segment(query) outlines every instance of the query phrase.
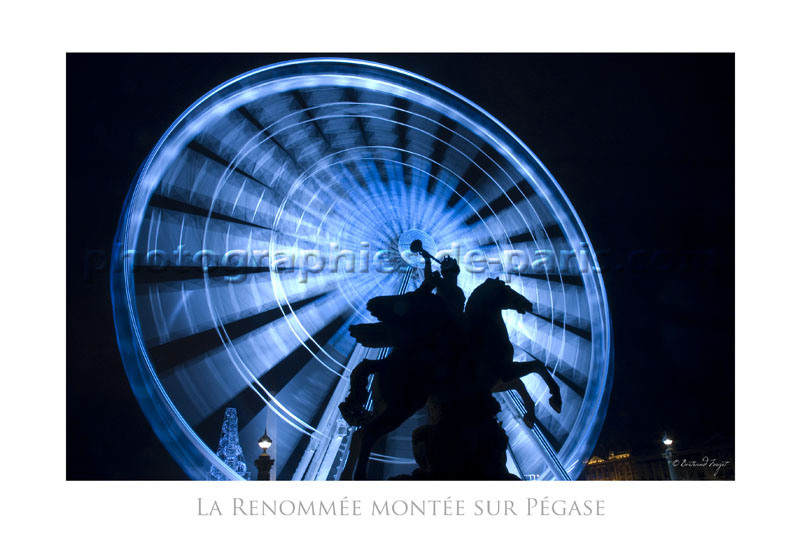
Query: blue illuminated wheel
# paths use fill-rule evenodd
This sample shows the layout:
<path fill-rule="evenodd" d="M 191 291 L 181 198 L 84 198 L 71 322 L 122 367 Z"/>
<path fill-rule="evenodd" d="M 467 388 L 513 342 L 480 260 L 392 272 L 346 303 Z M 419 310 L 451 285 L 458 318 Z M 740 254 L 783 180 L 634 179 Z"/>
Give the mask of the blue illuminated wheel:
<path fill-rule="evenodd" d="M 226 407 L 237 408 L 243 456 L 251 466 L 259 451 L 256 443 L 268 423 L 277 479 L 336 479 L 344 462 L 351 432 L 336 408 L 347 393 L 349 372 L 363 357 L 379 358 L 378 351 L 356 345 L 347 326 L 372 320 L 364 309 L 367 299 L 415 288 L 423 277 L 419 257 L 407 252 L 411 240 L 420 239 L 428 250 L 447 252 L 461 263 L 459 283 L 467 295 L 488 277 L 501 276 L 534 303 L 534 314 L 505 316 L 517 360 L 541 359 L 561 386 L 564 407 L 559 415 L 549 407 L 546 384 L 534 374 L 522 380 L 536 407 L 532 429 L 523 420 L 526 411 L 517 392 L 496 394 L 503 409 L 499 417 L 510 439 L 507 462 L 511 472 L 528 479 L 575 479 L 594 448 L 605 414 L 611 379 L 611 331 L 605 292 L 595 256 L 579 218 L 553 177 L 520 140 L 482 109 L 441 85 L 396 68 L 355 60 L 321 59 L 286 62 L 251 71 L 219 86 L 186 110 L 162 137 L 140 169 L 120 221 L 112 273 L 115 319 L 122 356 L 133 390 L 159 438 L 191 479 L 207 478 L 212 465 L 231 480 L 240 477 L 215 455 Z M 420 413 L 375 447 L 372 476 L 384 478 L 413 470 L 410 432 L 425 421 Z"/>

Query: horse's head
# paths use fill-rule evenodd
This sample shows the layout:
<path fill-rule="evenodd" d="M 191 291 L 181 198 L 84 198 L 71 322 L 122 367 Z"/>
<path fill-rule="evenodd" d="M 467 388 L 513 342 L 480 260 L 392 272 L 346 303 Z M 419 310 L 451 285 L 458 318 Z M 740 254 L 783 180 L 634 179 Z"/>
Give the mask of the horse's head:
<path fill-rule="evenodd" d="M 484 311 L 496 311 L 510 309 L 522 314 L 526 312 L 532 312 L 533 306 L 531 302 L 522 295 L 513 290 L 509 285 L 497 278 L 490 278 L 485 281 L 472 292 L 466 306 L 466 313 L 470 315 Z"/>

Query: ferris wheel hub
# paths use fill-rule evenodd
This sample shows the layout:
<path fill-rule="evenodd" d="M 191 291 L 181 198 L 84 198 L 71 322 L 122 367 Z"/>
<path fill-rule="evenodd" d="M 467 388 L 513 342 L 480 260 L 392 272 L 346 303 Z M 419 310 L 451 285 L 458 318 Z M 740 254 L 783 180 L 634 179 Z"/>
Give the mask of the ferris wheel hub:
<path fill-rule="evenodd" d="M 417 268 L 422 268 L 425 262 L 422 255 L 412 251 L 411 246 L 412 242 L 416 240 L 421 241 L 423 250 L 432 251 L 437 251 L 436 244 L 432 236 L 426 232 L 418 229 L 410 229 L 403 233 L 398 240 L 398 250 L 402 258 L 407 264 Z"/>

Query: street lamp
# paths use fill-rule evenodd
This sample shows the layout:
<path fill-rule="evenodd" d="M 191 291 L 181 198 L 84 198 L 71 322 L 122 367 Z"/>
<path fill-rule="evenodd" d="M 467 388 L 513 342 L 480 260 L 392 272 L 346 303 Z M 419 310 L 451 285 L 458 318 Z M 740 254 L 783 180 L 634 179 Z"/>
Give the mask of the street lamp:
<path fill-rule="evenodd" d="M 262 454 L 266 454 L 267 449 L 271 448 L 272 442 L 272 441 L 270 437 L 265 432 L 263 436 L 259 439 L 258 444 L 261 449 L 262 449 Z"/>
<path fill-rule="evenodd" d="M 262 450 L 261 455 L 254 461 L 257 468 L 257 480 L 270 480 L 270 474 L 273 463 L 274 465 L 274 461 L 267 453 L 267 449 L 269 449 L 273 443 L 271 438 L 265 433 L 258 441 L 258 445 Z"/>
<path fill-rule="evenodd" d="M 673 460 L 673 440 L 666 435 L 663 436 L 662 443 L 664 444 L 665 448 L 663 456 L 666 459 L 671 480 L 677 480 L 677 476 L 675 470 Z"/>

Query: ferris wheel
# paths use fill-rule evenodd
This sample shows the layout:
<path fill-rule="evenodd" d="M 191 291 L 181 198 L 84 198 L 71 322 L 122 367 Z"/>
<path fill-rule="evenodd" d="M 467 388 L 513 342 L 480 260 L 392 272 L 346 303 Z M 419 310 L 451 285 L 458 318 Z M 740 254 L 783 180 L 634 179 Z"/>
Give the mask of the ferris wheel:
<path fill-rule="evenodd" d="M 230 480 L 242 477 L 214 454 L 226 408 L 236 408 L 244 457 L 251 464 L 259 452 L 257 442 L 267 426 L 274 441 L 276 479 L 337 480 L 346 459 L 352 429 L 342 419 L 337 407 L 347 393 L 350 371 L 364 358 L 380 358 L 386 354 L 357 345 L 347 331 L 350 325 L 372 321 L 364 306 L 370 298 L 413 290 L 423 279 L 422 259 L 410 251 L 410 242 L 419 239 L 427 251 L 455 257 L 461 266 L 459 283 L 467 296 L 488 277 L 499 277 L 533 303 L 533 313 L 504 315 L 517 361 L 541 360 L 561 387 L 563 406 L 559 414 L 550 407 L 546 384 L 534 374 L 522 380 L 536 407 L 530 415 L 517 391 L 495 394 L 502 408 L 498 417 L 509 437 L 508 470 L 524 479 L 576 479 L 594 447 L 605 415 L 612 375 L 611 327 L 604 286 L 594 252 L 579 218 L 554 178 L 521 140 L 476 104 L 432 81 L 393 67 L 358 60 L 310 59 L 269 65 L 231 79 L 199 99 L 172 124 L 143 164 L 129 193 L 117 232 L 111 279 L 118 341 L 130 383 L 147 418 L 169 452 L 191 478 L 204 480 L 212 467 Z M 386 478 L 414 469 L 410 432 L 426 420 L 421 412 L 377 444 L 372 456 L 371 477 Z"/>

